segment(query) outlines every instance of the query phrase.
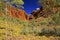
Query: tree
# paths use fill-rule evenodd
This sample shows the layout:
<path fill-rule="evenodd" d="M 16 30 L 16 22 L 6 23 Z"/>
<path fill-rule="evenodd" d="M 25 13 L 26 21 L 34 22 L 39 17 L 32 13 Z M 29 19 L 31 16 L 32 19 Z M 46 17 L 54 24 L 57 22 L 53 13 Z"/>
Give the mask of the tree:
<path fill-rule="evenodd" d="M 14 4 L 18 7 L 23 7 L 21 6 L 25 3 L 21 0 L 0 0 L 1 2 L 6 3 L 7 3 L 6 6 L 7 4 L 10 5 Z"/>
<path fill-rule="evenodd" d="M 60 0 L 42 0 L 44 1 L 40 0 L 39 0 L 39 4 L 42 4 L 43 9 L 42 12 L 44 15 L 44 16 L 49 15 L 50 15 L 50 16 L 52 20 L 51 23 L 53 21 L 54 24 L 60 24 Z"/>
<path fill-rule="evenodd" d="M 21 0 L 14 0 L 10 3 L 15 4 L 17 4 L 15 5 L 19 8 L 24 7 L 22 5 L 25 3 Z"/>

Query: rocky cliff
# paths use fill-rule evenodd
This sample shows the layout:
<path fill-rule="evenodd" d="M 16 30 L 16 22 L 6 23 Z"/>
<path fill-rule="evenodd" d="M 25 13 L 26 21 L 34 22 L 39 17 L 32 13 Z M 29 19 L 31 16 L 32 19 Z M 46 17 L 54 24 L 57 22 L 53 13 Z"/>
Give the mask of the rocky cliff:
<path fill-rule="evenodd" d="M 10 17 L 14 17 L 18 18 L 22 20 L 26 20 L 27 16 L 25 11 L 20 9 L 17 9 L 11 6 L 9 6 L 8 9 L 8 13 Z"/>

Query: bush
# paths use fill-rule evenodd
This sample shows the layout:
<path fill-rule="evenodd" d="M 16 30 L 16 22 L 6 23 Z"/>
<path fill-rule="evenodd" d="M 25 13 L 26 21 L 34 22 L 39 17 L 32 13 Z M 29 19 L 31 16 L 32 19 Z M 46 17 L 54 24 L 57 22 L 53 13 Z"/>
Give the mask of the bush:
<path fill-rule="evenodd" d="M 29 30 L 27 27 L 24 27 L 21 32 L 21 34 L 26 35 L 28 35 L 30 31 Z"/>
<path fill-rule="evenodd" d="M 39 35 L 51 36 L 53 36 L 55 34 L 55 30 L 53 29 L 47 29 L 43 28 L 41 31 L 41 33 Z"/>
<path fill-rule="evenodd" d="M 54 30 L 55 30 L 55 34 L 56 36 L 60 36 L 60 27 L 55 27 Z"/>
<path fill-rule="evenodd" d="M 59 12 L 52 14 L 51 19 L 52 17 L 51 23 L 55 25 L 60 25 L 60 12 Z"/>

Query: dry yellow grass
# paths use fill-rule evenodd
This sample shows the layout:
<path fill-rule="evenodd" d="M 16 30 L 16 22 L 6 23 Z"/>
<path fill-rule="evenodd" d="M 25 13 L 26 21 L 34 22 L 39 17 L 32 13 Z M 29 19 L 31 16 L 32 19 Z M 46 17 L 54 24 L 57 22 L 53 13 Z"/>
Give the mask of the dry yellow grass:
<path fill-rule="evenodd" d="M 21 35 L 17 37 L 13 37 L 13 36 L 5 38 L 4 40 L 60 40 L 60 37 L 56 37 L 50 36 L 51 37 L 41 36 L 31 36 L 33 35 L 28 36 L 24 35 Z"/>
<path fill-rule="evenodd" d="M 42 28 L 47 28 L 47 29 L 50 28 L 50 29 L 53 29 L 54 27 L 60 28 L 60 26 L 51 26 L 51 27 L 50 26 L 48 27 L 48 26 L 44 26 L 44 27 L 41 26 L 38 26 L 39 23 L 36 23 L 36 25 L 33 24 L 30 25 L 30 26 L 28 26 L 28 23 L 22 23 L 22 24 L 16 23 L 11 21 L 11 22 L 6 20 L 0 20 L 0 40 L 60 40 L 60 37 L 57 37 L 57 36 L 56 37 L 50 36 L 50 37 L 46 37 L 46 36 L 34 36 L 33 34 L 38 34 L 38 33 L 34 33 L 34 30 L 36 32 L 38 31 L 40 32 L 42 30 Z M 27 35 L 21 34 L 21 31 L 23 33 L 25 32 L 25 34 L 27 34 Z M 34 25 L 32 28 L 31 25 Z M 22 25 L 22 24 L 24 24 Z M 36 29 L 38 29 L 36 30 Z M 22 30 L 24 30 L 22 31 Z M 25 31 L 23 32 L 23 31 Z M 33 23 L 33 22 L 32 23 Z M 30 32 L 30 33 L 29 32 Z"/>

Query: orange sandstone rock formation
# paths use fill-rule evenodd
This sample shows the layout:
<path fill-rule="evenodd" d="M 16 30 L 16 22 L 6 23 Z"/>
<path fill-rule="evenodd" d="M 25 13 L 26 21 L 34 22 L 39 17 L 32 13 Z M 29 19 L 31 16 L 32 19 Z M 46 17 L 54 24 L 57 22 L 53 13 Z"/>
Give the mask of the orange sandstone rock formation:
<path fill-rule="evenodd" d="M 26 20 L 27 18 L 27 16 L 24 10 L 17 9 L 11 6 L 10 6 L 6 9 L 8 9 L 8 14 L 11 18 L 12 17 L 18 18 L 22 20 Z"/>

